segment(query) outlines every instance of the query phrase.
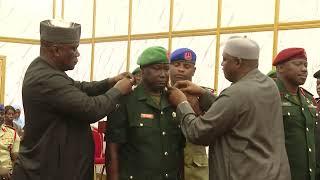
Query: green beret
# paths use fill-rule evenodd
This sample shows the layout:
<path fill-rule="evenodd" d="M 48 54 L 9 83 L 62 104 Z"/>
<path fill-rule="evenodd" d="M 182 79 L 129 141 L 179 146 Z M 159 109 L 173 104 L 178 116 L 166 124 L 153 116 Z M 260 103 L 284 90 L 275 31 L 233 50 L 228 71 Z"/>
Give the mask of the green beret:
<path fill-rule="evenodd" d="M 134 70 L 132 73 L 134 75 L 140 73 L 141 71 L 140 67 L 138 67 L 135 69 Z"/>
<path fill-rule="evenodd" d="M 150 47 L 146 49 L 145 49 L 139 57 L 137 63 L 138 65 L 143 66 L 149 65 L 152 64 L 158 64 L 169 63 L 167 55 L 167 51 L 165 48 L 158 46 L 152 46 L 154 47 Z"/>
<path fill-rule="evenodd" d="M 276 70 L 272 70 L 268 72 L 267 75 L 268 77 L 272 78 L 276 78 L 277 77 Z"/>
<path fill-rule="evenodd" d="M 45 20 L 41 22 L 40 23 L 40 39 L 43 40 L 54 43 L 69 44 L 79 43 L 80 39 L 81 29 L 81 25 L 76 23 L 71 22 L 67 22 L 60 20 Z"/>

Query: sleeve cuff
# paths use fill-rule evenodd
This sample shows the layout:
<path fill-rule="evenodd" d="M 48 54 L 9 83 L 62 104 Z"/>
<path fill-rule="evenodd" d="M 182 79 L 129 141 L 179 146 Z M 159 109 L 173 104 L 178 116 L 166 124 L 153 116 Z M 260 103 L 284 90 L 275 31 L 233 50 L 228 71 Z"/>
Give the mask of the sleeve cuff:
<path fill-rule="evenodd" d="M 114 105 L 119 103 L 119 100 L 122 95 L 120 91 L 117 89 L 113 87 L 114 88 L 109 89 L 106 93 L 107 97 L 108 95 L 112 101 Z"/>
<path fill-rule="evenodd" d="M 210 101 L 214 98 L 211 96 L 213 96 L 211 92 L 207 91 L 199 97 L 199 101 L 201 109 L 205 111 L 207 111 L 210 107 L 212 105 L 212 101 Z"/>
<path fill-rule="evenodd" d="M 195 114 L 195 113 L 191 106 L 187 101 L 185 101 L 181 102 L 179 105 L 178 103 L 177 110 L 177 119 L 181 122 L 185 117 L 186 116 L 189 114 Z"/>

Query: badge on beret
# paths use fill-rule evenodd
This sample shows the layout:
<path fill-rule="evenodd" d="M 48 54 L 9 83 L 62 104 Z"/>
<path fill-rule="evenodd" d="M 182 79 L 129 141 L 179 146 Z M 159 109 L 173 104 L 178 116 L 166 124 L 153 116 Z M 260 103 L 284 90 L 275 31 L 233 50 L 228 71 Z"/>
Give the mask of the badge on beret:
<path fill-rule="evenodd" d="M 176 116 L 176 112 L 172 112 L 172 117 L 175 118 Z"/>
<path fill-rule="evenodd" d="M 192 53 L 188 51 L 184 53 L 184 59 L 190 61 L 192 60 Z"/>
<path fill-rule="evenodd" d="M 140 117 L 141 115 L 141 118 L 150 119 L 154 119 L 154 115 L 152 114 L 147 114 L 141 113 Z"/>

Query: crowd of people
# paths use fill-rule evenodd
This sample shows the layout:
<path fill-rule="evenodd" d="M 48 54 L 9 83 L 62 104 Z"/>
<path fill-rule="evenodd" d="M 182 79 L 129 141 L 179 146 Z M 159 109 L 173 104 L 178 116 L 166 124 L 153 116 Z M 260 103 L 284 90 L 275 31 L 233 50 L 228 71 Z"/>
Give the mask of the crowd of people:
<path fill-rule="evenodd" d="M 21 113 L 21 108 L 18 106 L 13 106 L 9 105 L 5 106 L 2 104 L 0 104 L 0 160 L 0 175 L 3 179 L 7 179 L 11 176 L 14 162 L 16 160 L 18 153 L 19 149 L 20 141 L 23 137 L 23 132 L 24 120 L 20 117 Z"/>
<path fill-rule="evenodd" d="M 86 82 L 75 81 L 64 72 L 74 69 L 80 55 L 77 49 L 79 45 L 81 30 L 81 24 L 59 20 L 45 20 L 40 23 L 40 55 L 29 65 L 24 78 L 22 90 L 22 97 L 25 115 L 25 123 L 18 118 L 19 111 L 11 106 L 1 107 L 1 121 L 0 138 L 4 145 L 0 144 L 0 175 L 2 179 L 25 180 L 93 180 L 93 169 L 94 145 L 90 124 L 98 121 L 107 116 L 106 143 L 107 180 L 125 180 L 129 179 L 148 180 L 320 180 L 320 163 L 319 158 L 320 130 L 318 126 L 320 105 L 319 99 L 300 86 L 305 83 L 308 73 L 308 61 L 307 54 L 303 48 L 291 47 L 280 51 L 273 60 L 274 70 L 266 75 L 258 70 L 260 49 L 259 44 L 250 38 L 237 36 L 228 39 L 223 49 L 221 65 L 225 76 L 232 84 L 218 94 L 205 87 L 198 86 L 191 81 L 196 71 L 196 52 L 187 48 L 179 48 L 170 53 L 163 47 L 155 46 L 146 48 L 137 59 L 138 68 L 131 73 L 127 72 L 100 81 Z M 320 70 L 314 73 L 317 83 L 317 91 L 320 97 Z M 209 153 L 205 152 L 208 145 Z"/>

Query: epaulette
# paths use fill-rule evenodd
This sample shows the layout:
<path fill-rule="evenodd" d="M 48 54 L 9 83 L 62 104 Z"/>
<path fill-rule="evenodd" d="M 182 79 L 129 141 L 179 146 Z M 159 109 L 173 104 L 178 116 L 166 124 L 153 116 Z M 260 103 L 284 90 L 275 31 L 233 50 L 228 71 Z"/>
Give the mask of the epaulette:
<path fill-rule="evenodd" d="M 302 87 L 299 87 L 302 94 L 303 95 L 306 97 L 306 95 L 313 97 L 313 94 Z"/>
<path fill-rule="evenodd" d="M 301 87 L 300 88 L 301 94 L 306 97 L 306 98 L 311 99 L 311 100 L 314 106 L 315 105 L 316 107 L 317 103 L 317 102 L 313 96 L 313 94 Z"/>

